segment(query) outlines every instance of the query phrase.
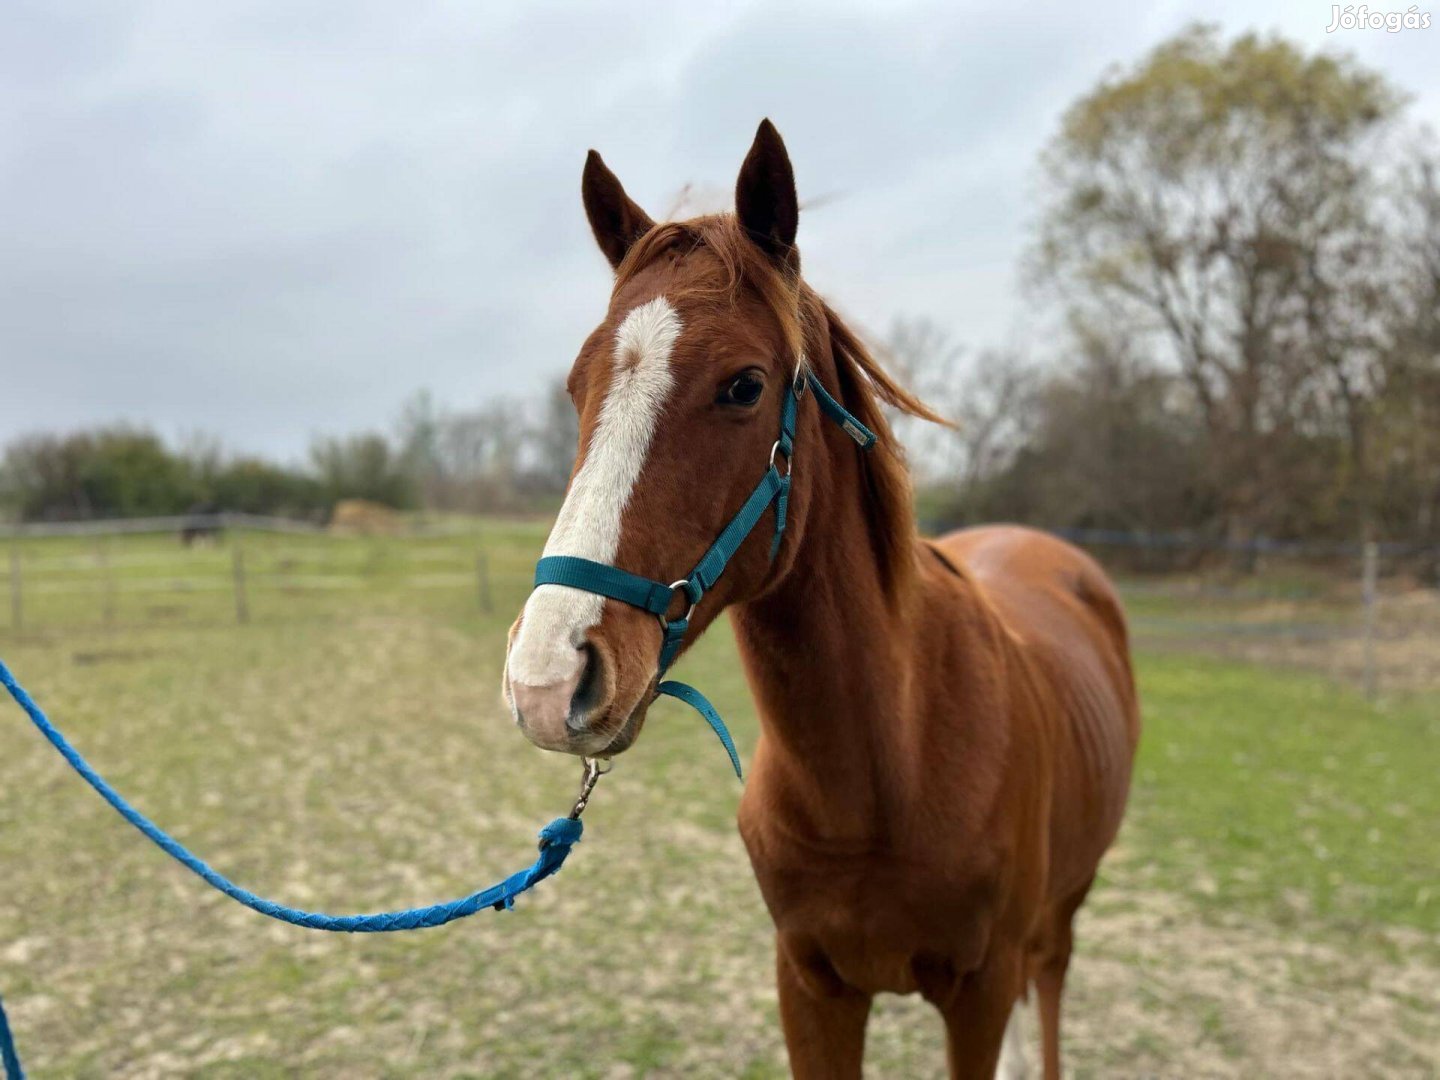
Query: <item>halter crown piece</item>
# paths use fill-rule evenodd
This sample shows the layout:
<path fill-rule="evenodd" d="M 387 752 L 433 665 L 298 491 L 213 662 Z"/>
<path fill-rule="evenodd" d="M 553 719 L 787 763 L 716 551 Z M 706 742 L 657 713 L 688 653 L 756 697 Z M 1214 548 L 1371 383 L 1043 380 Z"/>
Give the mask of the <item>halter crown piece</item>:
<path fill-rule="evenodd" d="M 573 556 L 546 556 L 537 563 L 533 586 L 560 585 L 618 600 L 658 617 L 662 632 L 658 674 L 662 678 L 678 654 L 688 630 L 690 617 L 773 502 L 775 509 L 775 523 L 769 558 L 776 556 L 785 530 L 798 403 L 809 387 L 822 411 L 864 450 L 874 447 L 876 436 L 826 391 L 816 375 L 806 367 L 787 385 L 782 405 L 779 437 L 771 449 L 768 467 L 749 497 L 688 575 L 668 585 L 611 565 Z M 741 774 L 740 759 L 722 718 L 704 695 L 684 682 L 660 681 L 655 694 L 674 697 L 696 708 L 724 745 L 738 778 Z M 674 620 L 666 616 L 678 593 L 689 602 L 684 616 Z M 777 457 L 785 458 L 785 473 L 779 472 Z"/>

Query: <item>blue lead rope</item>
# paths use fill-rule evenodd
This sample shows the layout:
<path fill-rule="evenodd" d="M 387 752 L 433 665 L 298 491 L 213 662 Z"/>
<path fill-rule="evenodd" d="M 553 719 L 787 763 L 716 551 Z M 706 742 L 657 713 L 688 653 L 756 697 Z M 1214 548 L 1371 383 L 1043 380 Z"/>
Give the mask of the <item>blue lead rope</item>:
<path fill-rule="evenodd" d="M 259 913 L 287 923 L 315 930 L 355 933 L 387 932 L 436 927 L 473 914 L 484 908 L 512 908 L 515 897 L 560 869 L 574 844 L 579 841 L 584 827 L 578 819 L 558 818 L 540 831 L 540 855 L 532 866 L 491 887 L 448 902 L 423 907 L 383 913 L 338 916 L 304 911 L 267 900 L 231 882 L 151 821 L 108 784 L 71 745 L 0 661 L 0 680 L 46 738 L 93 789 L 123 817 L 159 847 L 219 891 Z"/>
<path fill-rule="evenodd" d="M 510 909 L 519 895 L 560 870 L 575 843 L 580 839 L 584 828 L 578 818 L 558 818 L 540 830 L 540 853 L 533 865 L 488 888 L 451 901 L 418 908 L 373 914 L 333 915 L 303 911 L 261 897 L 231 882 L 146 817 L 108 784 L 71 745 L 19 683 L 6 665 L 0 660 L 0 681 L 45 737 L 85 781 L 127 821 L 168 854 L 220 892 L 259 913 L 289 924 L 316 930 L 353 933 L 375 933 L 437 927 L 468 916 L 485 908 Z M 22 1080 L 24 1075 L 3 1007 L 0 1003 L 0 1057 L 9 1080 Z"/>
<path fill-rule="evenodd" d="M 8 1080 L 24 1080 L 24 1072 L 19 1060 L 13 1037 L 3 1007 L 3 1002 L 0 1002 L 0 1062 L 3 1066 Z"/>

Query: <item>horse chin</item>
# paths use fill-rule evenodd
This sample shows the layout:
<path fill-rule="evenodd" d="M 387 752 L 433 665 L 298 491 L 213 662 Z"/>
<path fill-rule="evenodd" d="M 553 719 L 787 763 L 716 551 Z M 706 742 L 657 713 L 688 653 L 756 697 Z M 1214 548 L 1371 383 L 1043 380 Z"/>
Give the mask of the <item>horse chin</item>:
<path fill-rule="evenodd" d="M 630 748 L 636 740 L 644 723 L 650 702 L 648 697 L 640 702 L 627 716 L 617 732 L 603 750 L 592 756 L 605 757 L 612 757 L 621 753 Z"/>

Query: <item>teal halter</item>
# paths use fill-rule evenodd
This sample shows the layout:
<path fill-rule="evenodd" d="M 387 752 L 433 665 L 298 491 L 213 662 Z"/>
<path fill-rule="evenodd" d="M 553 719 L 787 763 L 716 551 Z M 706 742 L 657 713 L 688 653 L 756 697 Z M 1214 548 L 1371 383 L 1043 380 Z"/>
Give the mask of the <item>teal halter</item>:
<path fill-rule="evenodd" d="M 769 558 L 776 556 L 785 529 L 798 402 L 810 387 L 823 413 L 840 426 L 862 449 L 872 449 L 877 437 L 828 393 L 813 372 L 806 369 L 787 386 L 782 405 L 779 437 L 771 449 L 768 467 L 755 489 L 688 575 L 668 585 L 607 564 L 573 556 L 547 556 L 538 561 L 533 585 L 562 585 L 618 600 L 656 616 L 663 630 L 658 675 L 664 676 L 681 648 L 695 610 L 768 509 L 775 504 L 775 525 Z M 717 711 L 699 691 L 679 681 L 665 681 L 658 684 L 655 694 L 674 697 L 690 705 L 700 713 L 725 746 L 738 777 L 741 773 L 740 761 L 732 739 Z M 683 594 L 689 604 L 684 616 L 670 621 L 666 616 L 677 595 Z M 777 455 L 786 459 L 783 475 L 777 466 Z"/>

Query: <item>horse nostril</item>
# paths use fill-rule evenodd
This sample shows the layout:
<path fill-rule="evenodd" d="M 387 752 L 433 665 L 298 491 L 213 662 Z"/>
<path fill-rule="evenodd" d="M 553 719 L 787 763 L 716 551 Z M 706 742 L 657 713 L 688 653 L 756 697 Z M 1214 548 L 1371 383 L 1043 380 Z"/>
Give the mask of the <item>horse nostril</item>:
<path fill-rule="evenodd" d="M 600 705 L 604 682 L 600 655 L 592 644 L 587 643 L 579 650 L 583 655 L 580 678 L 571 700 L 567 725 L 573 730 L 582 731 L 586 729 L 586 721 L 589 713 Z"/>
<path fill-rule="evenodd" d="M 531 740 L 544 748 L 561 749 L 574 737 L 576 729 L 572 721 L 571 710 L 581 682 L 586 672 L 587 655 L 583 649 L 576 649 L 566 658 L 551 654 L 549 668 L 514 664 L 513 654 L 507 663 L 506 686 L 517 723 Z"/>
<path fill-rule="evenodd" d="M 545 668 L 535 664 L 532 658 L 522 656 L 518 665 L 511 656 L 506 675 L 510 706 L 517 723 L 531 741 L 544 749 L 571 750 L 580 745 L 591 745 L 598 736 L 593 727 L 604 715 L 609 695 L 614 687 L 605 645 L 585 643 L 573 648 L 567 640 L 563 648 L 551 651 L 543 658 L 549 662 Z"/>

